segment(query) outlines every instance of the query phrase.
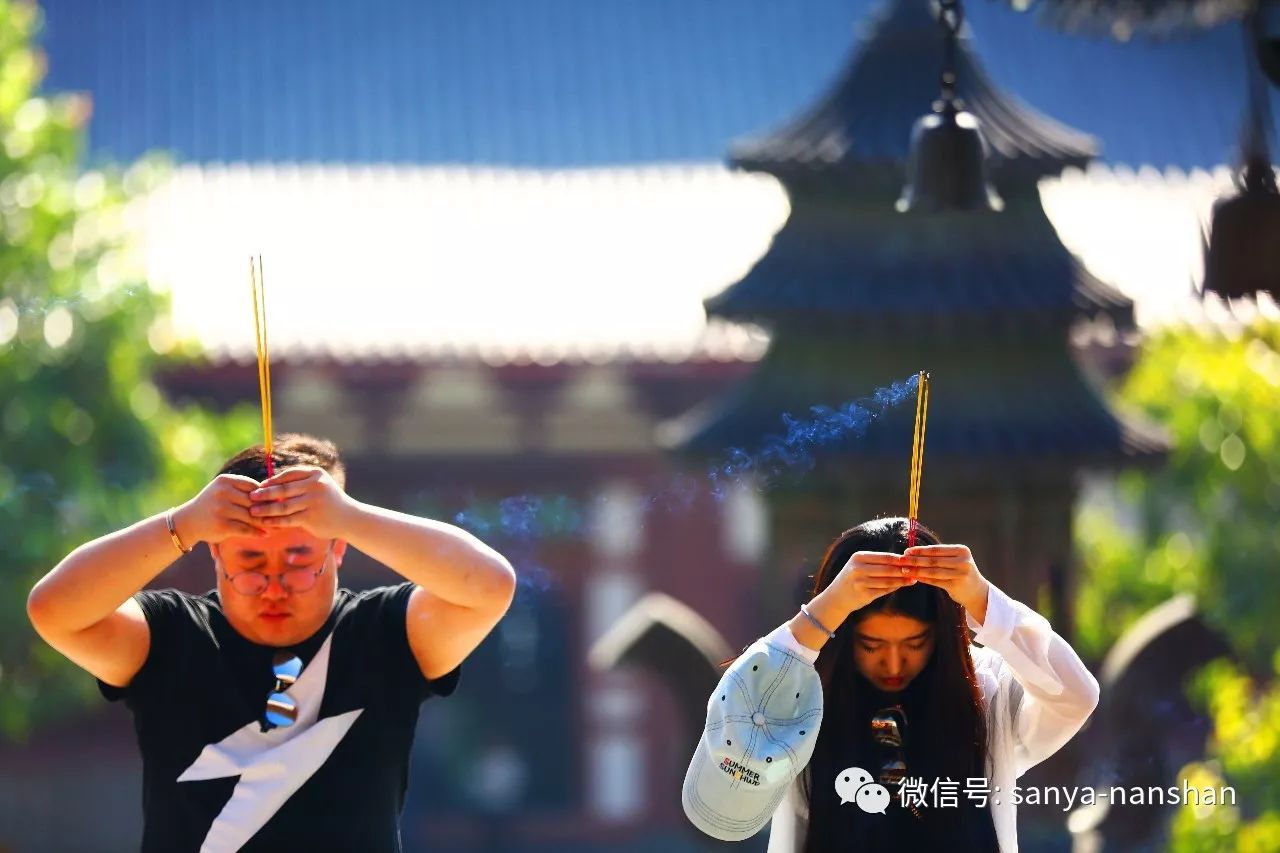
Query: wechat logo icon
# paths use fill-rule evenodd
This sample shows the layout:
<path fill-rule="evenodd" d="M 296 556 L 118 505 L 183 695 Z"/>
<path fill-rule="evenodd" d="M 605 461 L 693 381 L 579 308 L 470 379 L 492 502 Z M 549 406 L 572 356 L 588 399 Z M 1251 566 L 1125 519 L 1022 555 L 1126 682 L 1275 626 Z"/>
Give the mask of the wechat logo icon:
<path fill-rule="evenodd" d="M 835 789 L 840 799 L 841 804 L 854 803 L 865 813 L 884 813 L 891 800 L 891 796 L 884 786 L 874 781 L 870 773 L 859 767 L 849 767 L 839 773 L 834 781 Z"/>

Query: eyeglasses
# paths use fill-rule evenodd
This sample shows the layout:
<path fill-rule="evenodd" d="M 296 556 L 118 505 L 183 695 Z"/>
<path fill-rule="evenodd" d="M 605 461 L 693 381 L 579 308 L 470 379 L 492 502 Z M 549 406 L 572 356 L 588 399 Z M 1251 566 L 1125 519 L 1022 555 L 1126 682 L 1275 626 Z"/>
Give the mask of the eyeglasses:
<path fill-rule="evenodd" d="M 268 695 L 261 730 L 265 732 L 278 727 L 287 727 L 293 725 L 297 718 L 297 703 L 285 693 L 296 681 L 302 670 L 302 660 L 287 649 L 275 652 L 272 669 L 276 680 L 274 686 Z"/>
<path fill-rule="evenodd" d="M 326 570 L 328 558 L 332 553 L 335 544 L 331 541 L 319 563 L 319 569 L 315 565 L 290 569 L 277 575 L 282 586 L 290 593 L 305 593 L 314 587 L 318 578 Z M 258 596 L 263 594 L 270 585 L 271 576 L 259 571 L 253 570 L 240 571 L 234 575 L 227 573 L 224 567 L 222 574 L 236 592 L 248 596 Z"/>
<path fill-rule="evenodd" d="M 903 751 L 907 727 L 907 718 L 904 710 L 899 704 L 878 711 L 871 719 L 870 726 L 873 741 L 890 751 L 889 756 L 882 765 L 878 778 L 879 783 L 896 794 L 895 800 L 907 807 L 917 819 L 922 817 L 914 804 L 906 804 L 902 792 L 902 786 L 906 776 L 906 768 Z"/>

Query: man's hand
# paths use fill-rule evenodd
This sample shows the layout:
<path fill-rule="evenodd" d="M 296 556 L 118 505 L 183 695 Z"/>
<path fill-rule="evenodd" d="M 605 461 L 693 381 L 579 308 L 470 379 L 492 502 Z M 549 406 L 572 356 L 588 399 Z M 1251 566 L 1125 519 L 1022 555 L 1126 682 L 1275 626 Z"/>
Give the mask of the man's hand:
<path fill-rule="evenodd" d="M 355 501 L 346 494 L 328 472 L 318 467 L 300 466 L 287 469 L 264 481 L 260 487 L 250 490 L 248 497 L 252 505 L 249 512 L 254 522 L 268 528 L 298 527 L 321 539 L 346 539 L 349 521 L 356 506 Z"/>
<path fill-rule="evenodd" d="M 908 548 L 898 562 L 903 575 L 943 589 L 953 601 L 962 606 L 977 623 L 985 624 L 989 584 L 979 571 L 968 547 L 961 545 L 927 545 Z"/>
<path fill-rule="evenodd" d="M 90 541 L 75 549 L 37 583 L 28 596 L 27 611 L 32 624 L 45 641 L 88 672 L 112 686 L 126 686 L 145 663 L 151 646 L 150 626 L 138 601 L 131 598 L 181 556 L 170 537 L 163 514 L 157 514 L 125 528 Z M 200 542 L 216 545 L 233 536 L 252 537 L 269 535 L 267 529 L 249 512 L 253 504 L 249 494 L 260 486 L 255 479 L 223 473 L 211 481 L 195 496 L 174 510 L 171 521 L 184 548 L 190 549 Z"/>
<path fill-rule="evenodd" d="M 250 513 L 252 502 L 249 494 L 259 487 L 257 481 L 240 475 L 222 474 L 206 485 L 197 496 L 174 511 L 174 525 L 180 539 L 188 549 L 200 542 L 216 544 L 232 536 L 265 536 L 269 532 Z"/>

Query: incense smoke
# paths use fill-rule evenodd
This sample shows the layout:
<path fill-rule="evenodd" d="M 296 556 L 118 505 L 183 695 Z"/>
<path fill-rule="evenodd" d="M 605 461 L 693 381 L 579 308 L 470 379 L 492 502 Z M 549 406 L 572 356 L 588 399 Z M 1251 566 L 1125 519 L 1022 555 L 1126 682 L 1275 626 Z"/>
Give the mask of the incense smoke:
<path fill-rule="evenodd" d="M 813 406 L 807 419 L 784 413 L 782 433 L 768 436 L 754 453 L 734 447 L 706 470 L 704 477 L 680 472 L 657 484 L 644 499 L 645 509 L 679 512 L 689 509 L 698 495 L 708 492 L 719 502 L 735 487 L 766 489 L 782 475 L 812 469 L 816 461 L 816 451 L 847 439 L 861 437 L 873 421 L 917 392 L 918 376 L 914 374 L 907 379 L 876 390 L 871 396 L 835 407 Z M 548 580 L 545 569 L 539 569 L 536 580 L 525 578 L 524 561 L 518 558 L 528 553 L 536 540 L 578 536 L 605 505 L 607 498 L 599 495 L 586 505 L 566 495 L 543 496 L 531 494 L 508 497 L 486 503 L 474 502 L 454 516 L 454 523 L 482 538 L 500 540 L 504 549 L 515 549 L 522 585 L 529 582 L 544 590 Z"/>
<path fill-rule="evenodd" d="M 782 415 L 785 433 L 766 438 L 761 449 L 752 454 L 737 448 L 729 448 L 727 459 L 710 469 L 707 476 L 717 496 L 723 495 L 720 484 L 726 481 L 738 482 L 748 478 L 762 488 L 782 474 L 797 470 L 808 471 L 815 465 L 814 451 L 851 437 L 861 437 L 874 419 L 905 400 L 918 389 L 918 375 L 914 374 L 907 379 L 876 390 L 870 397 L 847 403 L 836 409 L 824 406 L 815 406 L 810 409 L 811 418 L 803 421 L 789 414 Z"/>

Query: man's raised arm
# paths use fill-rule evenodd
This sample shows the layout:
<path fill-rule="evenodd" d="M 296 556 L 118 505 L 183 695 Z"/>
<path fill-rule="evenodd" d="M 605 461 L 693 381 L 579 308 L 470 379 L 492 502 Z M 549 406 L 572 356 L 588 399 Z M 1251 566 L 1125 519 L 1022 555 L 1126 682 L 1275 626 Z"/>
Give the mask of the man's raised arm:
<path fill-rule="evenodd" d="M 452 525 L 358 502 L 344 494 L 330 475 L 318 468 L 300 467 L 281 472 L 252 493 L 254 518 L 268 528 L 298 526 L 319 537 L 342 539 L 417 585 L 409 602 L 406 622 L 407 638 L 424 677 L 439 678 L 456 668 L 498 623 L 511 604 L 517 584 L 514 569 L 503 556 L 466 531 Z"/>
<path fill-rule="evenodd" d="M 200 541 L 217 541 L 228 535 L 251 535 L 262 529 L 249 514 L 249 494 L 259 483 L 245 476 L 221 475 L 206 486 L 198 496 L 173 511 L 174 536 L 170 533 L 165 513 L 157 515 L 77 547 L 37 583 L 28 596 L 27 613 L 34 628 L 46 642 L 94 676 L 116 686 L 126 685 L 144 664 L 149 650 L 150 634 L 142 610 L 131 597 L 172 564 L 184 552 Z"/>

